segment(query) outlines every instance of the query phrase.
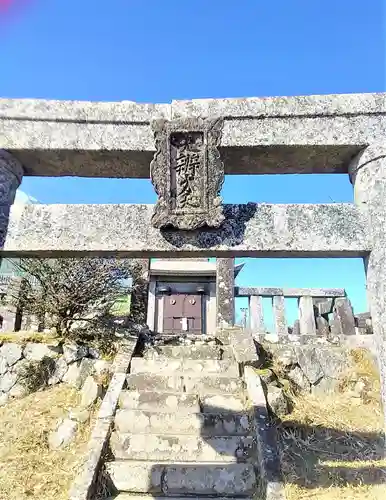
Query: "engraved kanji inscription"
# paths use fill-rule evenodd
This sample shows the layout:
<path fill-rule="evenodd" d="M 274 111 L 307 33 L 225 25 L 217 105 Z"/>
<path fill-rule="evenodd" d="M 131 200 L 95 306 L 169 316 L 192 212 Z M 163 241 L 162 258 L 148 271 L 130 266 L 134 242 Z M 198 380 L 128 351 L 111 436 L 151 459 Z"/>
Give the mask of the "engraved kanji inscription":
<path fill-rule="evenodd" d="M 213 227 L 219 227 L 224 218 L 222 211 L 221 199 L 219 195 L 224 177 L 224 169 L 217 149 L 221 138 L 222 120 L 206 120 L 198 118 L 192 119 L 171 121 L 161 120 L 154 121 L 152 125 L 155 133 L 156 151 L 154 158 L 151 164 L 151 178 L 156 191 L 159 197 L 152 220 L 154 226 L 158 228 L 171 227 L 188 230 L 204 226 Z"/>

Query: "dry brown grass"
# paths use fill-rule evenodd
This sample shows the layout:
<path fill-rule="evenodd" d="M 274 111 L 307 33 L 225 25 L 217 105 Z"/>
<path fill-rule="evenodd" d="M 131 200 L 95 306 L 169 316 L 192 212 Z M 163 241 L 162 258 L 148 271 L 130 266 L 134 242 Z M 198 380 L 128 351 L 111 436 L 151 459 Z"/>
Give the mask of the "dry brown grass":
<path fill-rule="evenodd" d="M 12 402 L 0 409 L 0 500 L 67 500 L 68 490 L 83 459 L 86 449 L 91 423 L 83 424 L 78 431 L 75 441 L 68 447 L 62 450 L 52 451 L 48 448 L 47 439 L 48 432 L 55 428 L 58 418 L 68 415 L 69 407 L 76 407 L 79 397 L 78 392 L 62 384 L 49 389 L 32 394 L 23 399 Z"/>
<path fill-rule="evenodd" d="M 382 459 L 383 448 L 382 431 L 383 420 L 379 397 L 379 381 L 377 372 L 372 361 L 364 351 L 357 350 L 352 353 L 356 366 L 342 387 L 349 388 L 355 373 L 365 380 L 368 388 L 361 399 L 352 397 L 349 393 L 341 393 L 323 397 L 307 396 L 296 397 L 294 410 L 279 426 L 279 439 L 288 500 L 386 500 L 386 461 Z"/>
<path fill-rule="evenodd" d="M 5 342 L 21 344 L 23 345 L 29 342 L 38 343 L 59 343 L 62 339 L 52 333 L 47 333 L 31 331 L 20 331 L 18 332 L 6 332 L 0 333 L 0 342 Z"/>

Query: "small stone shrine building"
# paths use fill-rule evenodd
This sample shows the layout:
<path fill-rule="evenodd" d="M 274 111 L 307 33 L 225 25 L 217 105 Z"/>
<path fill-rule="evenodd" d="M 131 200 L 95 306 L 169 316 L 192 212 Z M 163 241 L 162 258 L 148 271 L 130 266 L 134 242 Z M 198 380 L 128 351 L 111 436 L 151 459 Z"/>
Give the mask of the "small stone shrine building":
<path fill-rule="evenodd" d="M 205 258 L 197 259 L 163 259 L 152 261 L 150 265 L 150 276 L 147 315 L 147 324 L 151 330 L 161 333 L 187 333 L 200 334 L 212 333 L 216 331 L 217 321 L 217 267 L 216 262 Z M 234 265 L 234 260 L 230 259 L 233 269 L 233 278 L 234 280 L 245 264 Z"/>

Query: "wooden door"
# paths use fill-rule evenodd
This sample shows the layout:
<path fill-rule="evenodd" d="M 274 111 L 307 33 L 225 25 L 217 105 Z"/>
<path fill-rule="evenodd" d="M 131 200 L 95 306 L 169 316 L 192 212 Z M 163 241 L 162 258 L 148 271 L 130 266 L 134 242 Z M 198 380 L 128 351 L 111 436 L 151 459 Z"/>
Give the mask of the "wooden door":
<path fill-rule="evenodd" d="M 174 294 L 169 296 L 164 296 L 164 308 L 163 329 L 164 333 L 202 333 L 202 304 L 201 295 L 185 294 Z"/>

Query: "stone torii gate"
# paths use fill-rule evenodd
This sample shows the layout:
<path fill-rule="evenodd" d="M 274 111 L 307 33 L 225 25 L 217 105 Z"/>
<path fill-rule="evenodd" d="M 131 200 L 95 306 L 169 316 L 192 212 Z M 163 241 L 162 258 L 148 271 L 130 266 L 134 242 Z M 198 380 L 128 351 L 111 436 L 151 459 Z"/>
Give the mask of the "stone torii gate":
<path fill-rule="evenodd" d="M 214 256 L 225 259 L 238 256 L 259 257 L 363 257 L 366 267 L 369 304 L 378 345 L 384 407 L 386 399 L 386 93 L 294 97 L 176 101 L 169 104 L 139 104 L 127 101 L 108 103 L 26 100 L 0 100 L 1 247 L 3 256 L 78 257 L 94 255 L 141 258 L 158 257 L 195 257 Z M 219 194 L 225 174 L 348 173 L 354 186 L 355 204 L 276 205 L 255 203 L 222 206 Z M 159 198 L 156 207 L 145 205 L 33 205 L 10 208 L 23 175 L 137 178 L 151 178 Z M 228 310 L 218 312 L 226 322 L 231 320 Z M 227 282 L 225 265 L 223 290 L 234 285 Z"/>

